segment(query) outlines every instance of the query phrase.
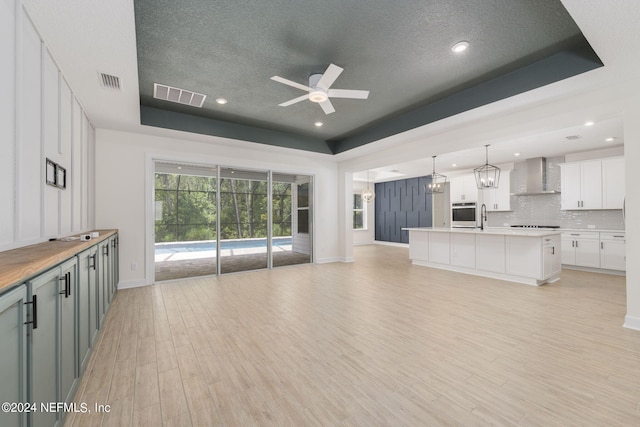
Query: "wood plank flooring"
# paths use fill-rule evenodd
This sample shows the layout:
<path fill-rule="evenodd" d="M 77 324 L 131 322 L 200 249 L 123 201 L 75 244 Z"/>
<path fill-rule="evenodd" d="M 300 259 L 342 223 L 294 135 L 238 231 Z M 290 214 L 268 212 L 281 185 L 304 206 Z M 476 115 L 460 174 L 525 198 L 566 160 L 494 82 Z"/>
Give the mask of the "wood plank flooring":
<path fill-rule="evenodd" d="M 111 404 L 110 413 L 69 414 L 66 426 L 224 426 L 423 426 L 454 425 L 583 426 L 640 425 L 640 332 L 622 328 L 625 311 L 625 277 L 564 270 L 560 281 L 540 288 L 409 265 L 407 249 L 374 245 L 356 248 L 356 263 L 300 266 L 169 283 L 117 292 L 98 345 L 76 395 L 76 402 Z"/>

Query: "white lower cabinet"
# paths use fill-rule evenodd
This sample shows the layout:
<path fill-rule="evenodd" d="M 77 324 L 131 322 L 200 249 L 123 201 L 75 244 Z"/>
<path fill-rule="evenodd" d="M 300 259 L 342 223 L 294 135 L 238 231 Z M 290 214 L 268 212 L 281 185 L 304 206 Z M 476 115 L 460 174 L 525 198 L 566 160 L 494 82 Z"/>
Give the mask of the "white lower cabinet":
<path fill-rule="evenodd" d="M 471 234 L 457 233 L 459 234 L 452 233 L 450 237 L 451 253 L 451 265 L 469 268 L 476 268 L 475 238 L 476 239 L 475 234 Z"/>
<path fill-rule="evenodd" d="M 481 270 L 499 273 L 505 273 L 506 252 L 505 247 L 505 236 L 501 235 L 478 235 L 476 237 L 476 269 Z"/>
<path fill-rule="evenodd" d="M 425 233 L 410 233 L 410 259 L 420 261 L 428 261 L 429 237 L 429 233 L 423 232 Z"/>
<path fill-rule="evenodd" d="M 448 232 L 433 232 L 429 234 L 429 261 L 432 262 L 442 264 L 450 264 L 450 241 Z"/>
<path fill-rule="evenodd" d="M 561 270 L 560 249 L 561 240 L 559 235 L 553 235 L 542 238 L 543 239 L 520 236 L 506 236 L 507 265 L 507 273 L 514 275 L 528 277 L 534 277 L 541 280 L 550 278 L 559 274 Z"/>
<path fill-rule="evenodd" d="M 613 270 L 626 271 L 625 233 L 621 232 L 616 233 L 602 232 L 600 235 L 600 267 L 604 269 L 609 269 Z"/>
<path fill-rule="evenodd" d="M 600 268 L 600 261 L 599 232 L 567 232 L 562 234 L 562 264 L 596 268 Z"/>

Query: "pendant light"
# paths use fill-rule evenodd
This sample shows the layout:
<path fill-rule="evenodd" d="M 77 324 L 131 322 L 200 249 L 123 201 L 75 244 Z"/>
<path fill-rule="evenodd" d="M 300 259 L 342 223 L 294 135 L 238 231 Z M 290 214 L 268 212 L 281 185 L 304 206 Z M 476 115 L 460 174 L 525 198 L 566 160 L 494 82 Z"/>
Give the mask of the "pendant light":
<path fill-rule="evenodd" d="M 433 160 L 433 170 L 431 175 L 431 179 L 430 183 L 425 185 L 425 191 L 427 194 L 442 193 L 444 192 L 446 182 L 447 178 L 444 175 L 436 173 L 435 168 L 435 161 L 436 155 L 432 156 Z"/>
<path fill-rule="evenodd" d="M 499 182 L 500 172 L 499 168 L 488 163 L 488 150 L 489 144 L 485 145 L 486 157 L 486 163 L 482 166 L 474 169 L 474 173 L 478 190 L 479 189 L 483 189 L 498 188 Z"/>
<path fill-rule="evenodd" d="M 367 171 L 367 187 L 362 191 L 361 195 L 363 200 L 368 203 L 374 200 L 375 196 L 375 192 L 372 189 L 370 184 L 369 175 L 369 171 Z"/>

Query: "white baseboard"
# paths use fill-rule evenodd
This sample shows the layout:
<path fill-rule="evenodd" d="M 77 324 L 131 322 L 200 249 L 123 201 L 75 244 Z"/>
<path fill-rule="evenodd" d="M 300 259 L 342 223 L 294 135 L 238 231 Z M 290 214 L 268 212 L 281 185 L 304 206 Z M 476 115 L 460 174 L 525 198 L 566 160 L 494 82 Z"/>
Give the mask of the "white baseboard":
<path fill-rule="evenodd" d="M 375 244 L 377 242 L 374 240 L 369 240 L 371 241 L 354 242 L 353 246 L 359 246 Z"/>
<path fill-rule="evenodd" d="M 386 241 L 377 241 L 377 240 L 373 242 L 374 244 L 390 246 L 398 247 L 409 248 L 409 244 L 407 243 L 388 242 Z"/>
<path fill-rule="evenodd" d="M 625 321 L 623 325 L 623 327 L 634 330 L 636 330 L 640 331 L 640 318 L 638 317 L 631 316 L 627 315 L 626 317 L 625 315 Z"/>
<path fill-rule="evenodd" d="M 328 258 L 321 258 L 316 260 L 316 264 L 322 264 L 338 262 L 354 262 L 354 258 L 352 257 L 330 257 Z"/>
<path fill-rule="evenodd" d="M 117 288 L 118 289 L 127 289 L 141 287 L 149 285 L 146 283 L 144 279 L 138 279 L 140 280 L 135 280 L 123 282 L 122 281 L 118 283 Z"/>

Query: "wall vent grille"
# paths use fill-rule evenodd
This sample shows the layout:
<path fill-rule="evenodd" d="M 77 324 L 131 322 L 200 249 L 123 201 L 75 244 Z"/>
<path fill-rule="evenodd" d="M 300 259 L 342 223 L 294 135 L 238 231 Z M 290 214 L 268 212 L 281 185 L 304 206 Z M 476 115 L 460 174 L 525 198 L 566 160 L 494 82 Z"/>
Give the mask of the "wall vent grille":
<path fill-rule="evenodd" d="M 154 98 L 169 101 L 201 108 L 206 98 L 206 95 L 157 83 L 154 83 Z"/>
<path fill-rule="evenodd" d="M 564 137 L 568 140 L 574 140 L 581 139 L 581 136 L 577 135 L 572 135 Z"/>
<path fill-rule="evenodd" d="M 108 89 L 121 90 L 121 85 L 120 78 L 117 76 L 111 75 L 104 73 L 100 73 L 100 76 L 101 86 Z"/>

